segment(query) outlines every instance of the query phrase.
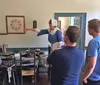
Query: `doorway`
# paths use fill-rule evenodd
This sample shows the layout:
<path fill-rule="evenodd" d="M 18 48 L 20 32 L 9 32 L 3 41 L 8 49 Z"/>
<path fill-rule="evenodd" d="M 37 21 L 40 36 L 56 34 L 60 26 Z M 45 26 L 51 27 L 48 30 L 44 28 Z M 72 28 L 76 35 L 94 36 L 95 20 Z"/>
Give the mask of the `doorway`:
<path fill-rule="evenodd" d="M 84 50 L 85 42 L 85 37 L 86 23 L 86 13 L 54 13 L 54 18 L 58 20 L 58 26 L 62 31 L 63 32 L 68 29 L 66 28 L 69 26 L 75 26 L 81 29 L 80 30 L 81 35 L 79 41 L 77 43 L 78 47 L 82 49 L 83 50 Z"/>

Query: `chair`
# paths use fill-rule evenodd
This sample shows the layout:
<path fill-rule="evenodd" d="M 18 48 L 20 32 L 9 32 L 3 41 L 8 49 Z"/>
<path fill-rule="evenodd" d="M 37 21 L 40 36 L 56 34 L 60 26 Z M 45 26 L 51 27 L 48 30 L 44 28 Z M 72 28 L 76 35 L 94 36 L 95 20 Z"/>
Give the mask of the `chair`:
<path fill-rule="evenodd" d="M 47 62 L 46 61 L 47 55 L 44 55 L 46 54 L 42 51 L 36 51 L 36 56 L 38 56 L 39 62 L 38 68 L 37 71 L 37 79 L 39 79 L 39 75 L 42 74 L 47 73 L 47 69 L 46 66 Z"/>
<path fill-rule="evenodd" d="M 21 74 L 21 85 L 23 85 L 23 77 L 33 76 L 32 77 L 32 83 L 35 85 L 36 85 L 36 78 L 37 70 L 36 61 L 35 52 L 34 51 L 30 51 L 28 52 L 23 54 L 22 52 L 21 55 L 20 60 Z M 21 58 L 25 57 L 29 60 L 29 59 L 32 60 L 29 58 L 33 58 L 34 59 L 33 62 L 27 62 L 27 63 L 22 61 L 24 60 Z M 27 55 L 28 56 L 26 56 L 26 55 Z M 28 67 L 28 68 L 27 69 L 27 67 Z M 29 67 L 30 67 L 30 68 L 29 69 Z"/>
<path fill-rule="evenodd" d="M 7 57 L 2 58 L 2 62 L 1 69 L 4 69 L 0 72 L 2 72 L 2 77 L 3 75 L 2 82 L 3 80 L 2 85 L 8 84 L 6 85 L 10 84 L 11 85 L 11 84 L 16 85 L 20 85 L 19 82 L 19 81 L 16 70 L 16 66 L 15 59 L 14 55 L 6 55 L 8 56 L 4 55 Z M 1 84 L 0 83 L 0 85 L 1 85 Z"/>

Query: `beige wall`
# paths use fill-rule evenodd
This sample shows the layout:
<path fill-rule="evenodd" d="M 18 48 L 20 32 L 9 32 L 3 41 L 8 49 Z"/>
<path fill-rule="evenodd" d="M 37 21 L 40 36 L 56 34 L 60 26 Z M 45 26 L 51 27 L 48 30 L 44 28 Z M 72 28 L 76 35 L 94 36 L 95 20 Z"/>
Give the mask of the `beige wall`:
<path fill-rule="evenodd" d="M 67 17 L 66 19 L 66 23 L 65 28 L 69 28 L 67 27 L 70 26 L 70 17 Z"/>
<path fill-rule="evenodd" d="M 64 13 L 71 12 L 86 12 L 87 14 L 87 21 L 93 18 L 100 18 L 100 4 L 99 6 L 100 1 L 98 0 L 0 0 L 0 29 L 4 28 L 4 29 L 6 28 L 5 19 L 5 15 L 25 15 L 26 19 L 26 27 L 32 27 L 32 22 L 33 20 L 37 20 L 38 22 L 38 28 L 41 28 L 48 27 L 48 20 L 53 17 L 54 13 L 57 12 L 66 12 Z M 47 35 L 39 37 L 36 36 L 36 33 L 30 32 L 26 32 L 26 34 L 24 35 L 12 35 L 14 34 L 6 35 L 0 35 L 0 44 L 5 43 L 6 43 L 10 46 L 8 47 L 26 47 L 30 46 L 35 47 L 47 47 L 49 43 L 48 43 L 47 39 Z M 88 34 L 86 34 L 86 44 L 88 43 L 87 40 L 89 40 L 91 37 L 88 36 Z"/>
<path fill-rule="evenodd" d="M 70 17 L 60 17 L 57 19 L 61 21 L 61 28 L 63 35 L 64 33 L 67 29 L 69 25 L 70 27 Z"/>

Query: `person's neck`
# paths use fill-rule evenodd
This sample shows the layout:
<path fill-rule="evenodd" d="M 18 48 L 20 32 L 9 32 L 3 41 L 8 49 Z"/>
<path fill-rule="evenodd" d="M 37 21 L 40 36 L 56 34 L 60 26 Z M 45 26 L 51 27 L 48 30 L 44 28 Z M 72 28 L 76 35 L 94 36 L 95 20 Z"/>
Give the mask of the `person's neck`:
<path fill-rule="evenodd" d="M 70 46 L 75 47 L 76 45 L 76 43 L 73 43 L 70 42 L 66 43 L 66 46 Z"/>
<path fill-rule="evenodd" d="M 100 36 L 100 33 L 95 33 L 94 32 L 93 37 Z"/>

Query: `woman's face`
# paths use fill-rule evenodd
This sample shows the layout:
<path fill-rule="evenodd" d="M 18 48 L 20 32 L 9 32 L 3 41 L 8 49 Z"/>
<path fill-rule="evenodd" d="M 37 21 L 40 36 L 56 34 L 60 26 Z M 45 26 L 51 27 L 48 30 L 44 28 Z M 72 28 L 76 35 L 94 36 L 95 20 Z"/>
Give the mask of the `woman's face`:
<path fill-rule="evenodd" d="M 54 30 L 55 28 L 55 27 L 51 25 L 53 24 L 49 24 L 49 28 L 50 30 Z"/>

